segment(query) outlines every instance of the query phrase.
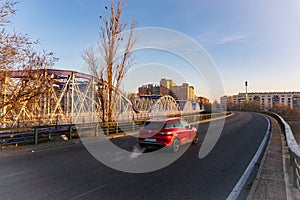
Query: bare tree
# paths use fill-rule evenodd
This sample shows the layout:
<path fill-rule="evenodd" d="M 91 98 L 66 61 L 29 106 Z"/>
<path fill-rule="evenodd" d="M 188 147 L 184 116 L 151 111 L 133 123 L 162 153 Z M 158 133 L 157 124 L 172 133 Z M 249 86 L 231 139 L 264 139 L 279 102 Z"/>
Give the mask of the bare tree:
<path fill-rule="evenodd" d="M 7 1 L 9 0 L 5 1 L 1 0 L 0 5 L 0 26 L 3 26 L 10 23 L 10 19 L 9 19 L 11 15 L 15 14 L 16 10 L 14 9 L 14 5 L 17 3 L 13 1 Z"/>
<path fill-rule="evenodd" d="M 106 108 L 106 94 L 108 90 L 106 81 L 105 83 L 104 81 L 105 79 L 104 72 L 105 68 L 100 66 L 99 64 L 92 48 L 90 48 L 86 50 L 82 56 L 85 61 L 88 64 L 89 68 L 90 72 L 91 70 L 92 75 L 99 79 L 99 81 L 97 87 L 97 93 L 98 101 L 100 104 L 100 109 L 98 109 L 99 113 L 98 114 L 100 118 L 104 121 L 105 119 L 106 111 L 105 106 Z"/>
<path fill-rule="evenodd" d="M 52 66 L 57 60 L 57 59 L 52 52 L 38 52 L 33 49 L 35 45 L 39 44 L 39 40 L 31 40 L 28 35 L 15 32 L 16 31 L 8 31 L 8 27 L 12 25 L 10 19 L 16 12 L 15 6 L 16 2 L 12 0 L 0 0 L 0 84 L 1 88 L 0 93 L 0 124 L 5 127 L 5 121 L 9 119 L 14 121 L 14 113 L 17 113 L 24 104 L 37 97 L 47 89 L 48 85 L 46 84 L 49 77 L 45 77 L 45 73 L 41 72 Z"/>
<path fill-rule="evenodd" d="M 99 88 L 99 93 L 102 105 L 102 120 L 105 120 L 105 115 L 107 115 L 107 121 L 113 121 L 113 113 L 115 105 L 114 102 L 116 98 L 116 94 L 112 91 L 118 91 L 120 88 L 121 81 L 133 62 L 132 55 L 132 49 L 136 39 L 133 35 L 136 24 L 134 20 L 132 23 L 130 29 L 129 36 L 125 38 L 122 34 L 128 23 L 121 21 L 121 16 L 124 6 L 124 2 L 118 1 L 116 6 L 113 0 L 111 0 L 110 8 L 105 7 L 105 11 L 104 16 L 100 16 L 102 26 L 100 28 L 100 37 L 98 45 L 99 50 L 104 59 L 104 63 L 99 62 L 92 48 L 86 50 L 82 57 L 88 63 L 90 72 L 105 83 Z"/>

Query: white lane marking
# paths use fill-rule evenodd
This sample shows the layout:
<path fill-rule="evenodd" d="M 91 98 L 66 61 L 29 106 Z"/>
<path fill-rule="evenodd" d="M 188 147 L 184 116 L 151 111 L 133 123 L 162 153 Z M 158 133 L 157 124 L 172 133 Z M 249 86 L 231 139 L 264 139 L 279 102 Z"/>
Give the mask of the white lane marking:
<path fill-rule="evenodd" d="M 34 170 L 25 170 L 27 171 L 22 171 L 10 174 L 6 175 L 0 177 L 0 180 L 3 179 L 18 175 L 26 173 L 33 171 Z"/>
<path fill-rule="evenodd" d="M 267 131 L 263 140 L 259 148 L 251 161 L 241 177 L 230 194 L 227 198 L 226 200 L 234 200 L 238 199 L 239 196 L 248 179 L 256 164 L 264 148 L 268 141 L 269 136 L 271 132 L 270 127 L 271 127 L 270 120 L 266 117 L 265 117 L 268 123 L 268 126 Z"/>
<path fill-rule="evenodd" d="M 101 189 L 105 187 L 107 185 L 105 184 L 106 185 L 102 185 L 98 187 L 97 187 L 86 192 L 80 194 L 72 198 L 72 200 L 74 200 L 82 197 L 95 191 L 99 189 Z"/>

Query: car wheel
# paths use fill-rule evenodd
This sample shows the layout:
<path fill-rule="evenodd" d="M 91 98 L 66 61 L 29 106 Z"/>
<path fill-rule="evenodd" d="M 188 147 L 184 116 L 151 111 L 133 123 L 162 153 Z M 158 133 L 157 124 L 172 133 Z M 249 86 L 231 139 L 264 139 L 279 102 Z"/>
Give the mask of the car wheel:
<path fill-rule="evenodd" d="M 179 151 L 180 145 L 179 140 L 176 138 L 175 138 L 172 144 L 172 151 L 175 152 Z"/>
<path fill-rule="evenodd" d="M 198 133 L 195 133 L 195 135 L 192 143 L 195 144 L 197 144 L 199 139 Z"/>

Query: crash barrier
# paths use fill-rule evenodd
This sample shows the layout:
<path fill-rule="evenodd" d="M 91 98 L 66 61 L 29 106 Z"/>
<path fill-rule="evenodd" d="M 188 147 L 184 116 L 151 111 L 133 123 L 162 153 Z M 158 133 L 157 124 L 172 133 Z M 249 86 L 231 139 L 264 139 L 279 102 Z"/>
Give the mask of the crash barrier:
<path fill-rule="evenodd" d="M 7 147 L 10 146 L 17 146 L 29 144 L 36 144 L 51 141 L 58 140 L 62 140 L 65 138 L 72 139 L 73 134 L 75 127 L 74 125 L 69 124 L 67 125 L 59 125 L 37 126 L 30 127 L 14 128 L 0 128 L 0 144 L 1 148 Z"/>
<path fill-rule="evenodd" d="M 270 115 L 274 117 L 280 124 L 284 133 L 288 148 L 290 157 L 290 164 L 293 170 L 293 186 L 299 189 L 300 191 L 300 149 L 298 144 L 289 125 L 282 117 L 275 113 L 270 113 Z"/>
<path fill-rule="evenodd" d="M 18 146 L 31 144 L 35 144 L 53 141 L 66 140 L 71 140 L 75 138 L 84 137 L 96 136 L 100 134 L 110 135 L 114 134 L 118 135 L 121 134 L 125 135 L 139 130 L 147 119 L 142 120 L 134 120 L 130 122 L 106 122 L 94 123 L 72 124 L 55 125 L 26 127 L 8 128 L 0 128 L 0 147 L 3 148 L 13 146 Z M 232 113 L 228 112 L 224 113 L 200 114 L 181 116 L 190 123 L 195 123 L 214 118 L 216 118 L 231 114 Z"/>

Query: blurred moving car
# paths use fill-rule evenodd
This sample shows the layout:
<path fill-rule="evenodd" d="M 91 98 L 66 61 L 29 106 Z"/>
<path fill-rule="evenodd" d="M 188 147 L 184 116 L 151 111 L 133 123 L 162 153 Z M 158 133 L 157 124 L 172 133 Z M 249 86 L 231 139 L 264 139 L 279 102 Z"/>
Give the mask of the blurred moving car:
<path fill-rule="evenodd" d="M 188 122 L 178 116 L 177 118 L 173 118 L 156 120 L 150 120 L 145 122 L 144 126 L 140 129 L 138 141 L 140 146 L 146 148 L 150 146 L 157 146 L 162 147 L 166 146 L 171 148 L 175 153 L 179 150 L 181 145 L 191 142 L 195 145 L 198 141 L 198 133 L 196 128 L 191 126 Z"/>

